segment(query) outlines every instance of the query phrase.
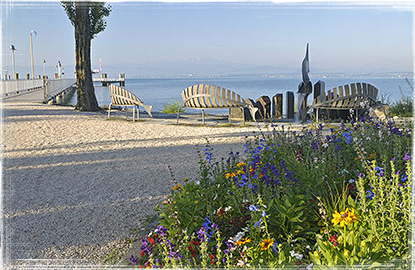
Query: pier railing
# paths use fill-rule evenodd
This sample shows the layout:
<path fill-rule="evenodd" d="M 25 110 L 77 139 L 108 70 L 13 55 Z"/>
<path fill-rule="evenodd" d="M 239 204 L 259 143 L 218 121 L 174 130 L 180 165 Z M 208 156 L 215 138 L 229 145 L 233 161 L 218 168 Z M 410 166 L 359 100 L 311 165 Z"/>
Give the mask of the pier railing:
<path fill-rule="evenodd" d="M 13 95 L 18 94 L 22 92 L 38 89 L 43 87 L 44 85 L 43 79 L 35 79 L 31 80 L 19 80 L 1 81 L 1 95 L 4 96 Z"/>
<path fill-rule="evenodd" d="M 8 99 L 33 92 L 39 93 L 41 90 L 43 93 L 43 97 L 40 101 L 47 102 L 68 91 L 77 81 L 73 78 L 71 79 L 43 79 L 23 80 L 19 80 L 1 81 L 1 97 L 4 99 Z"/>

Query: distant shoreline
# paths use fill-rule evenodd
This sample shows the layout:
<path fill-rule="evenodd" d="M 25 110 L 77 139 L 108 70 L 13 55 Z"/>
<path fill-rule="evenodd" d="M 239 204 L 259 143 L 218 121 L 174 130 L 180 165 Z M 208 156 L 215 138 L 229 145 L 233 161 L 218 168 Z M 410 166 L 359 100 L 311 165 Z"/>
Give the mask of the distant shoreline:
<path fill-rule="evenodd" d="M 191 79 L 222 78 L 256 78 L 260 79 L 265 78 L 285 78 L 289 79 L 296 78 L 300 78 L 302 74 L 298 73 L 299 74 L 275 75 L 271 75 L 263 74 L 259 75 L 251 74 L 217 75 L 207 75 L 179 76 L 127 76 L 126 79 Z M 383 78 L 387 79 L 389 78 L 393 79 L 400 78 L 404 79 L 407 78 L 415 78 L 415 74 L 395 73 L 397 74 L 334 74 L 312 74 L 311 72 L 310 77 L 317 79 L 334 78 Z M 107 76 L 111 77 L 110 75 Z"/>

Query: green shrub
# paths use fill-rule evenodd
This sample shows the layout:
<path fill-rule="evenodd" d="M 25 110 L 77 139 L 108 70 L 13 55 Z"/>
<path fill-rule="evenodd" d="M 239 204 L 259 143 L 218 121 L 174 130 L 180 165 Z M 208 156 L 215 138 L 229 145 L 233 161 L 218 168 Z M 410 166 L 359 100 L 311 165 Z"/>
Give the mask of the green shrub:
<path fill-rule="evenodd" d="M 391 116 L 410 117 L 412 117 L 413 107 L 413 101 L 411 98 L 407 97 L 406 97 L 394 103 L 390 106 L 390 110 Z"/>
<path fill-rule="evenodd" d="M 170 104 L 163 104 L 163 108 L 162 113 L 171 114 L 177 113 L 179 109 L 180 114 L 181 113 L 185 111 L 184 110 L 182 103 L 179 100 L 175 102 L 173 101 L 175 100 L 171 100 Z"/>

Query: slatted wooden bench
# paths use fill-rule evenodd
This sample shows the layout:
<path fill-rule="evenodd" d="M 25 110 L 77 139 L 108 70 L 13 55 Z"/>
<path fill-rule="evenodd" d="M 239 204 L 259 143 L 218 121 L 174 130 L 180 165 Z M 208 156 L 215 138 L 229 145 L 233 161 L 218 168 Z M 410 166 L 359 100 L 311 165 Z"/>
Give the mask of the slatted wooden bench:
<path fill-rule="evenodd" d="M 230 90 L 225 89 L 218 86 L 205 84 L 198 84 L 185 88 L 181 93 L 183 101 L 183 107 L 198 109 L 202 109 L 202 117 L 203 125 L 205 122 L 205 114 L 204 109 L 213 109 L 230 108 L 237 107 L 241 108 L 244 122 L 245 124 L 244 108 L 248 108 L 253 120 L 256 121 L 255 114 L 258 109 L 251 104 L 242 99 L 240 95 Z M 177 124 L 179 120 L 179 111 L 177 114 Z M 229 122 L 231 120 L 229 114 Z"/>
<path fill-rule="evenodd" d="M 137 117 L 139 120 L 139 106 L 141 106 L 146 110 L 148 114 L 152 117 L 151 111 L 152 107 L 148 105 L 144 105 L 142 101 L 137 97 L 129 91 L 121 87 L 111 84 L 110 83 L 109 88 L 111 103 L 109 104 L 108 117 L 109 119 L 111 111 L 111 106 L 118 106 L 133 107 L 133 121 L 135 121 L 135 113 L 137 109 Z"/>
<path fill-rule="evenodd" d="M 318 122 L 318 112 L 320 109 L 329 110 L 350 110 L 367 109 L 372 106 L 376 104 L 376 100 L 378 92 L 377 88 L 370 84 L 364 83 L 352 83 L 350 84 L 336 87 L 328 91 L 326 96 L 324 92 L 314 99 L 311 108 L 316 109 L 317 120 Z"/>

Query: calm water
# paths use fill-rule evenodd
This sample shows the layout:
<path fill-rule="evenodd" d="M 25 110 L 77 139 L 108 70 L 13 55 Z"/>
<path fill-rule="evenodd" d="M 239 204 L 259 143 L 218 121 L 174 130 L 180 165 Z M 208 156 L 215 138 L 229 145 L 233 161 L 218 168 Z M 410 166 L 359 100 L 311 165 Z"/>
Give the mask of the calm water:
<path fill-rule="evenodd" d="M 263 95 L 271 97 L 278 93 L 284 94 L 288 91 L 292 91 L 296 94 L 300 78 L 292 78 L 186 78 L 184 79 L 126 79 L 125 88 L 136 95 L 146 104 L 153 106 L 153 111 L 158 111 L 162 110 L 164 104 L 168 103 L 172 100 L 176 101 L 181 99 L 181 91 L 187 87 L 196 84 L 202 83 L 215 85 L 229 89 L 239 94 L 244 98 L 252 98 L 254 100 Z M 321 80 L 326 83 L 326 91 L 335 87 L 346 84 L 356 82 L 364 82 L 372 84 L 379 89 L 378 100 L 383 96 L 385 101 L 393 102 L 399 100 L 402 96 L 399 87 L 400 85 L 403 96 L 412 97 L 413 95 L 412 91 L 404 78 L 326 78 Z M 108 105 L 110 102 L 108 87 L 103 87 L 96 82 L 95 87 L 96 95 L 99 105 Z M 209 110 L 208 113 L 226 113 L 228 110 Z M 76 95 L 71 102 L 76 104 Z M 318 79 L 311 79 L 314 84 Z M 309 98 L 309 104 L 311 101 L 311 94 Z"/>

